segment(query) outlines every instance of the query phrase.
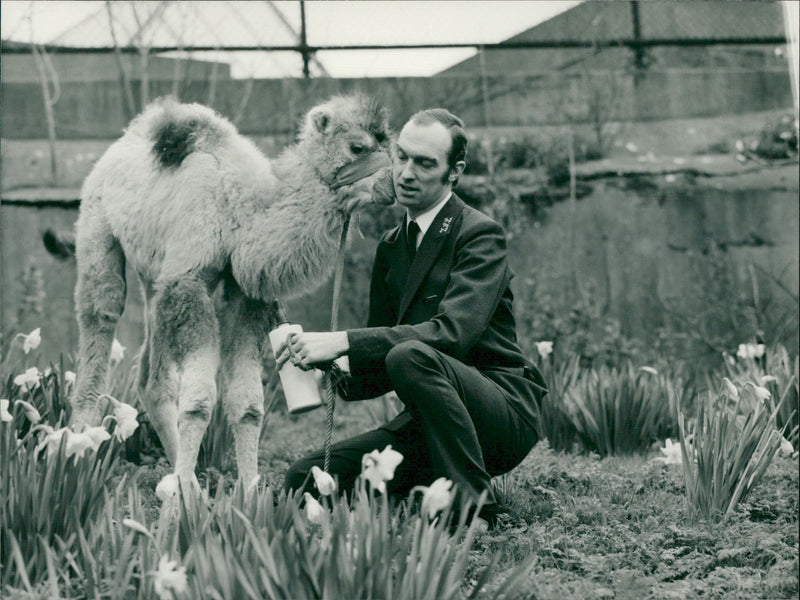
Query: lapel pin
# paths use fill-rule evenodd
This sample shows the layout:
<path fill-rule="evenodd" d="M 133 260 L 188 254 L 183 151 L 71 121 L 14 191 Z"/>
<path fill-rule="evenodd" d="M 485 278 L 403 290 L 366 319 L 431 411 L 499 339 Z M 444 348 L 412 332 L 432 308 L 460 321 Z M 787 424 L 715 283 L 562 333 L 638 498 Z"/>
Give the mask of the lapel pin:
<path fill-rule="evenodd" d="M 446 217 L 443 221 L 443 222 L 439 231 L 440 234 L 445 233 L 449 230 L 449 227 L 452 220 L 452 217 Z"/>

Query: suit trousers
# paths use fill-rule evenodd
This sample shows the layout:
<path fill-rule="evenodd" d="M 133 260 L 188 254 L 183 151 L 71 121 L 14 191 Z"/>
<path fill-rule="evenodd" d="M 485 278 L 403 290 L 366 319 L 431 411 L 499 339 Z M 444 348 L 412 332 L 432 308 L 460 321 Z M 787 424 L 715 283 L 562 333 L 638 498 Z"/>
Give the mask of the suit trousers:
<path fill-rule="evenodd" d="M 374 450 L 382 451 L 389 444 L 404 456 L 387 488 L 391 494 L 406 495 L 414 485 L 428 485 L 438 477 L 446 477 L 455 483 L 460 494 L 475 500 L 484 491 L 488 491 L 487 506 L 495 503 L 490 478 L 508 472 L 522 461 L 538 439 L 536 432 L 512 407 L 507 400 L 510 393 L 479 370 L 418 341 L 408 341 L 395 346 L 387 355 L 385 364 L 389 380 L 406 410 L 394 420 L 374 430 L 332 445 L 329 473 L 337 477 L 342 490 L 350 489 L 361 470 L 363 455 Z M 287 491 L 301 489 L 315 493 L 308 475 L 313 465 L 322 468 L 325 452 L 321 450 L 296 461 L 288 470 L 284 485 Z"/>

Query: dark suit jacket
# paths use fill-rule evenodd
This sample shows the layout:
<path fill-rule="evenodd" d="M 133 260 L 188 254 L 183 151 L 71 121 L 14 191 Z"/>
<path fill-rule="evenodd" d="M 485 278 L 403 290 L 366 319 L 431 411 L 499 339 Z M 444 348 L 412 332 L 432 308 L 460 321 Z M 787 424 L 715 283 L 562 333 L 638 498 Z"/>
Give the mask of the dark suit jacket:
<path fill-rule="evenodd" d="M 405 239 L 405 226 L 400 225 L 384 234 L 378 244 L 372 274 L 367 328 L 348 330 L 351 377 L 346 399 L 360 399 L 374 397 L 391 390 L 385 367 L 385 356 L 395 345 L 407 340 L 419 340 L 448 355 L 477 368 L 509 392 L 511 404 L 531 426 L 536 427 L 539 403 L 546 390 L 542 375 L 522 354 L 517 342 L 509 283 L 514 275 L 507 263 L 505 234 L 501 226 L 486 215 L 467 206 L 454 193 L 436 217 L 412 260 Z"/>

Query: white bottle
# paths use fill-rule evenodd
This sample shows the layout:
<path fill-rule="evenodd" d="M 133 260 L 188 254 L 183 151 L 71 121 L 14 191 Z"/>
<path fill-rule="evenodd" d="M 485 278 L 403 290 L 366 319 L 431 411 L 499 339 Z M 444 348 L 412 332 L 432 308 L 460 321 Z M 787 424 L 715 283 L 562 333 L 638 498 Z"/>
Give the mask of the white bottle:
<path fill-rule="evenodd" d="M 289 359 L 280 370 L 279 374 L 289 413 L 297 414 L 309 411 L 321 406 L 321 401 L 314 370 L 305 371 L 294 365 Z M 269 338 L 274 354 L 280 345 L 286 342 L 288 336 L 293 333 L 302 333 L 302 327 L 298 324 L 290 324 L 277 298 L 272 302 L 274 314 L 276 318 L 277 326 L 269 332 Z"/>

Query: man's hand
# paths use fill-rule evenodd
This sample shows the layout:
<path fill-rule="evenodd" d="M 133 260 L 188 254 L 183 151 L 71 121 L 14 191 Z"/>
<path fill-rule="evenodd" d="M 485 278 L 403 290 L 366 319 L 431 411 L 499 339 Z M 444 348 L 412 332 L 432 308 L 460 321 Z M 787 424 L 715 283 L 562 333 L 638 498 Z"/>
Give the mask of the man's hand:
<path fill-rule="evenodd" d="M 288 360 L 303 370 L 310 370 L 316 366 L 328 363 L 345 354 L 349 349 L 349 340 L 345 331 L 336 332 L 307 332 L 290 334 L 287 338 L 287 343 L 281 344 L 275 354 L 277 368 L 279 371 Z"/>

